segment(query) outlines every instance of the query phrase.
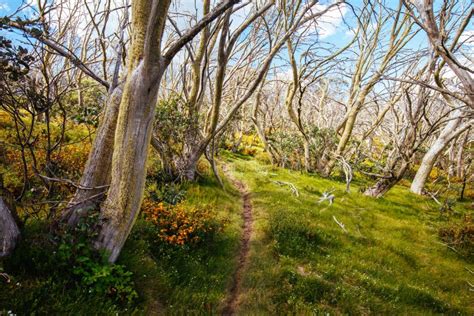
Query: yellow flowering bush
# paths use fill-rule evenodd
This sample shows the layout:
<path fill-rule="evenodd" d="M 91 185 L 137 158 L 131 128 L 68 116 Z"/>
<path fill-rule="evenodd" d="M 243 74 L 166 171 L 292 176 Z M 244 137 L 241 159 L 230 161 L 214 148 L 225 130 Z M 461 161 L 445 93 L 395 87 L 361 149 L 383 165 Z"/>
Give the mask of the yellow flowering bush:
<path fill-rule="evenodd" d="M 161 202 L 157 202 L 150 200 L 144 200 L 142 207 L 142 213 L 146 221 L 151 222 L 156 228 L 156 233 L 159 240 L 171 245 L 183 246 L 187 244 L 195 244 L 207 238 L 211 237 L 214 233 L 220 229 L 220 223 L 216 220 L 211 208 L 207 210 L 195 208 L 185 208 L 183 204 L 171 205 L 166 205 Z"/>

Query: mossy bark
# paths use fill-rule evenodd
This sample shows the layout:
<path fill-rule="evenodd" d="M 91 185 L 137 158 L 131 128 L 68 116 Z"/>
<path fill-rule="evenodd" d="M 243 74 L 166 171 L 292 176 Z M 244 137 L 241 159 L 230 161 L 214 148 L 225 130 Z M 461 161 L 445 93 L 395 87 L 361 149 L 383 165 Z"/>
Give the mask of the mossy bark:
<path fill-rule="evenodd" d="M 113 152 L 115 132 L 121 98 L 123 87 L 118 85 L 110 95 L 106 105 L 105 113 L 100 122 L 99 127 L 80 182 L 80 186 L 69 203 L 62 217 L 63 221 L 67 222 L 71 226 L 76 225 L 80 218 L 86 215 L 89 210 L 98 208 L 100 203 L 104 200 L 105 194 L 110 183 L 111 175 L 112 156 Z"/>
<path fill-rule="evenodd" d="M 137 218 L 141 204 L 145 185 L 147 153 L 151 139 L 158 89 L 161 78 L 168 64 L 161 57 L 161 42 L 170 0 L 162 0 L 157 2 L 152 0 L 133 1 L 132 10 L 132 44 L 129 51 L 129 61 L 126 80 L 120 104 L 114 140 L 114 148 L 112 158 L 110 187 L 107 193 L 107 198 L 101 208 L 101 230 L 96 244 L 97 248 L 105 250 L 109 253 L 109 262 L 115 262 Z"/>

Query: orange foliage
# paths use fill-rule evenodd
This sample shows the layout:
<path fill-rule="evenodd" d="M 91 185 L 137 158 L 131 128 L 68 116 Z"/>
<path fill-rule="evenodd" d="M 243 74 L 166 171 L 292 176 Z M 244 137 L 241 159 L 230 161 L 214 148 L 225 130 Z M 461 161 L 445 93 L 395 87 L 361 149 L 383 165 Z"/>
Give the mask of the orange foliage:
<path fill-rule="evenodd" d="M 146 220 L 156 225 L 158 237 L 163 241 L 169 244 L 183 246 L 181 245 L 197 243 L 205 237 L 218 229 L 218 224 L 213 219 L 211 212 L 200 210 L 194 208 L 190 209 L 185 209 L 183 205 L 166 205 L 149 200 L 145 200 L 142 205 L 142 212 Z"/>

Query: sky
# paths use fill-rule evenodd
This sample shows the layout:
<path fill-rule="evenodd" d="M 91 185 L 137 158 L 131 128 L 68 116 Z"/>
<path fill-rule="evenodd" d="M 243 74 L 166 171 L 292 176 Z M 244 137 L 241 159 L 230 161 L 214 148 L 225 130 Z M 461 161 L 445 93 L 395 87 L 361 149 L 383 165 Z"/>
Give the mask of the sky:
<path fill-rule="evenodd" d="M 325 14 L 325 16 L 319 20 L 319 24 L 313 30 L 317 29 L 321 39 L 331 39 L 337 42 L 339 40 L 344 38 L 347 30 L 342 24 L 343 16 L 347 15 L 347 6 L 344 6 L 340 9 L 334 9 Z M 196 12 L 196 2 L 198 9 L 198 14 L 200 14 L 200 0 L 179 0 L 174 1 L 178 6 L 178 11 L 192 13 Z M 0 0 L 0 16 L 12 14 L 21 4 L 22 0 Z M 243 20 L 248 10 L 242 10 L 243 12 L 233 17 L 234 25 L 238 25 L 240 17 Z M 317 4 L 316 10 L 322 10 L 326 8 L 328 1 L 319 1 L 323 4 Z M 170 10 L 173 11 L 177 9 L 173 8 Z M 261 0 L 257 0 L 255 1 L 264 2 Z M 354 2 L 360 2 L 359 1 L 352 1 Z"/>
<path fill-rule="evenodd" d="M 313 24 L 308 32 L 319 33 L 319 39 L 335 47 L 342 47 L 351 39 L 352 35 L 347 26 L 355 27 L 356 23 L 348 5 L 344 5 L 328 12 L 322 17 L 317 20 L 317 24 Z M 173 0 L 173 4 L 171 8 L 170 12 L 187 12 L 193 14 L 198 13 L 198 17 L 202 16 L 201 7 L 202 0 Z M 23 2 L 20 0 L 0 0 L 0 16 L 12 14 Z M 428 47 L 426 35 L 421 31 L 409 44 L 408 48 L 415 49 Z M 469 42 L 466 46 L 469 55 L 474 53 L 474 27 L 472 23 L 462 37 Z M 240 13 L 232 17 L 234 28 L 244 19 L 250 9 L 245 9 Z M 316 6 L 316 10 L 324 10 L 331 0 L 322 0 Z M 349 3 L 358 9 L 362 6 L 363 0 L 350 0 Z M 118 20 L 112 18 L 110 24 L 111 32 L 116 31 L 118 24 Z M 386 0 L 386 4 L 390 7 L 396 7 L 398 4 L 398 0 Z M 184 21 L 179 24 L 181 29 L 186 29 L 186 24 Z M 14 39 L 17 35 L 10 33 L 7 36 Z M 72 0 L 67 3 L 73 6 L 74 1 L 83 1 L 81 0 Z M 258 2 L 262 3 L 266 0 L 254 0 L 254 4 Z M 6 31 L 0 29 L 0 35 L 5 35 Z M 117 3 L 121 3 L 123 0 L 113 0 Z M 87 23 L 87 19 L 84 19 L 83 23 Z M 93 2 L 98 0 L 89 0 Z M 33 2 L 33 0 L 25 0 Z"/>

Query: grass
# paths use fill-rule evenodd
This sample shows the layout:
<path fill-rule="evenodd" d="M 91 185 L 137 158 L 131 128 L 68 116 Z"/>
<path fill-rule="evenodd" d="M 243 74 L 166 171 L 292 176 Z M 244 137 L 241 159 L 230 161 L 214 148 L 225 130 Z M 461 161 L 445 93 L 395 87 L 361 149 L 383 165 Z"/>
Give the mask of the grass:
<path fill-rule="evenodd" d="M 158 240 L 155 227 L 143 219 L 139 219 L 121 254 L 117 263 L 133 273 L 134 288 L 139 294 L 138 301 L 131 305 L 117 304 L 107 297 L 88 294 L 87 289 L 71 281 L 69 277 L 55 272 L 56 261 L 50 259 L 52 253 L 57 250 L 48 240 L 52 237 L 49 232 L 48 223 L 41 220 L 31 220 L 25 229 L 20 246 L 15 252 L 13 257 L 7 260 L 4 265 L 0 261 L 0 272 L 7 272 L 12 279 L 8 285 L 0 278 L 0 316 L 9 311 L 19 314 L 70 314 L 85 315 L 98 314 L 111 315 L 120 313 L 131 314 L 153 314 L 157 312 L 171 315 L 188 313 L 199 314 L 216 314 L 221 310 L 229 283 L 236 265 L 236 255 L 241 233 L 241 201 L 238 193 L 229 182 L 225 181 L 225 192 L 212 176 L 207 173 L 196 183 L 186 185 L 186 198 L 183 209 L 191 208 L 210 209 L 222 227 L 211 238 L 195 245 L 176 246 L 168 245 Z"/>
<path fill-rule="evenodd" d="M 438 206 L 430 200 L 411 194 L 405 187 L 397 186 L 381 199 L 366 198 L 358 191 L 368 183 L 358 179 L 351 187 L 351 193 L 344 193 L 345 184 L 335 179 L 328 179 L 265 165 L 248 156 L 225 153 L 221 156 L 234 176 L 247 184 L 251 192 L 254 222 L 249 261 L 244 276 L 238 313 L 242 315 L 311 314 L 474 314 L 474 307 L 468 282 L 474 283 L 472 258 L 463 257 L 442 244 L 438 236 L 438 230 L 468 211 L 468 202 L 455 204 L 455 213 L 449 216 L 440 213 Z M 131 314 L 220 314 L 236 264 L 239 241 L 242 233 L 241 198 L 226 178 L 224 191 L 213 178 L 208 172 L 196 183 L 186 185 L 185 208 L 211 209 L 223 228 L 210 239 L 195 245 L 169 246 L 156 241 L 156 228 L 142 219 L 138 221 L 120 256 L 118 264 L 133 272 L 134 287 L 140 296 L 133 306 L 121 307 L 108 300 L 86 295 L 83 288 L 70 288 L 70 283 L 54 274 L 54 266 L 44 260 L 53 249 L 28 246 L 36 237 L 47 238 L 48 227 L 31 221 L 25 232 L 22 244 L 14 256 L 23 263 L 5 270 L 22 286 L 0 287 L 0 314 L 9 310 L 19 314 L 114 314 L 118 313 Z M 321 193 L 333 189 L 336 196 L 334 204 L 318 203 Z M 277 185 L 276 180 L 294 183 L 300 195 L 294 197 L 289 187 Z M 335 222 L 334 218 L 343 223 L 347 233 Z"/>
<path fill-rule="evenodd" d="M 133 234 L 126 244 L 120 259 L 120 263 L 125 264 L 134 274 L 138 292 L 143 300 L 142 304 L 144 312 L 149 313 L 159 310 L 164 314 L 216 314 L 222 309 L 227 289 L 236 265 L 236 255 L 241 233 L 241 201 L 238 194 L 229 182 L 225 181 L 225 191 L 220 188 L 215 179 L 208 175 L 197 183 L 188 185 L 186 199 L 183 204 L 189 207 L 212 208 L 217 211 L 218 221 L 224 223 L 223 230 L 216 234 L 212 241 L 189 247 L 168 247 L 157 249 L 147 243 L 147 225 L 143 221 L 139 222 Z"/>
<path fill-rule="evenodd" d="M 344 192 L 345 187 L 343 183 L 273 167 L 228 154 L 226 159 L 233 167 L 233 174 L 248 184 L 252 192 L 255 219 L 249 267 L 245 277 L 240 314 L 303 314 L 327 312 L 333 314 L 349 313 L 354 314 L 385 313 L 408 314 L 473 314 L 472 294 L 466 281 L 473 281 L 473 276 L 466 269 L 474 270 L 473 264 L 439 242 L 438 229 L 448 221 L 430 200 L 413 195 L 404 187 L 396 187 L 381 199 L 368 198 L 358 192 L 359 185 L 353 185 L 349 194 Z M 333 205 L 317 202 L 322 192 L 335 188 L 336 199 Z M 293 196 L 288 187 L 275 185 L 274 180 L 291 182 L 299 189 L 300 197 Z M 346 226 L 347 234 L 335 222 L 334 217 Z M 467 212 L 461 205 L 458 209 L 459 213 Z"/>

